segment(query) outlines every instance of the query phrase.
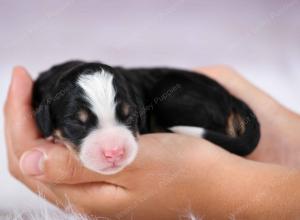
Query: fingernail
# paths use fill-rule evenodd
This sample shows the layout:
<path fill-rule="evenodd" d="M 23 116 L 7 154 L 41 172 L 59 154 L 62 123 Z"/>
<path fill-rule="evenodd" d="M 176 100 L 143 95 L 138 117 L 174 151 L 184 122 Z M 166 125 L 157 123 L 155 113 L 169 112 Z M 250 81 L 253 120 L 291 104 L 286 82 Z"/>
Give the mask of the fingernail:
<path fill-rule="evenodd" d="M 44 166 L 44 162 L 46 158 L 45 154 L 42 152 L 38 150 L 33 150 L 31 151 L 25 152 L 22 156 L 20 160 L 20 167 L 23 174 L 31 176 L 38 176 L 43 174 Z"/>

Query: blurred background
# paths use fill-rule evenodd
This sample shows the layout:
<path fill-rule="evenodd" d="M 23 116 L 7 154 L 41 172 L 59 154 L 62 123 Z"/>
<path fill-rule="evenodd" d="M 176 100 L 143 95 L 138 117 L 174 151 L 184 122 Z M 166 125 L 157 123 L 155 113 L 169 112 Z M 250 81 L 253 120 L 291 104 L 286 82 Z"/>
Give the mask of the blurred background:
<path fill-rule="evenodd" d="M 10 78 L 12 67 L 16 65 L 24 65 L 34 77 L 41 71 L 57 63 L 72 59 L 97 60 L 113 65 L 136 66 L 166 66 L 190 68 L 215 64 L 226 64 L 234 67 L 255 84 L 269 93 L 279 101 L 295 111 L 300 112 L 300 0 L 254 0 L 250 1 L 228 0 L 212 0 L 208 1 L 194 0 L 155 0 L 147 1 L 143 0 L 121 1 L 88 0 L 84 1 L 68 0 L 30 1 L 0 1 L 0 106 L 2 110 Z M 34 208 L 41 206 L 40 200 L 24 187 L 10 177 L 7 171 L 3 124 L 3 117 L 1 113 L 0 123 L 0 212 L 12 209 Z"/>

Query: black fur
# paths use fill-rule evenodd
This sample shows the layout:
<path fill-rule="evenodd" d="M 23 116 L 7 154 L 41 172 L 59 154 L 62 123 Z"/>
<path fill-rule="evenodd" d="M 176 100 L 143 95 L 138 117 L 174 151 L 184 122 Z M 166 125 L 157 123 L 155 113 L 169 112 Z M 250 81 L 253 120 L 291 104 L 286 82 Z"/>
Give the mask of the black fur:
<path fill-rule="evenodd" d="M 215 81 L 201 74 L 183 70 L 164 68 L 145 68 L 127 69 L 119 67 L 111 67 L 101 63 L 90 63 L 79 61 L 71 61 L 53 67 L 49 70 L 41 74 L 35 83 L 33 94 L 33 105 L 36 110 L 36 118 L 38 126 L 45 137 L 52 135 L 55 129 L 60 129 L 64 138 L 70 141 L 78 147 L 84 137 L 96 126 L 98 118 L 89 110 L 88 104 L 83 100 L 81 88 L 76 86 L 76 81 L 81 74 L 89 74 L 102 68 L 115 76 L 113 82 L 116 92 L 117 109 L 116 114 L 118 120 L 129 127 L 133 134 L 139 133 L 143 134 L 161 131 L 169 132 L 168 127 L 179 125 L 201 127 L 206 129 L 205 138 L 231 152 L 240 155 L 246 155 L 252 152 L 258 144 L 260 137 L 260 127 L 256 117 L 250 108 L 243 102 L 232 95 Z M 89 121 L 83 124 L 75 116 L 79 109 L 85 109 L 89 115 Z M 236 134 L 231 136 L 226 129 L 231 116 Z M 129 109 L 129 114 L 125 114 L 122 110 L 125 104 Z M 240 129 L 238 123 L 242 124 Z"/>

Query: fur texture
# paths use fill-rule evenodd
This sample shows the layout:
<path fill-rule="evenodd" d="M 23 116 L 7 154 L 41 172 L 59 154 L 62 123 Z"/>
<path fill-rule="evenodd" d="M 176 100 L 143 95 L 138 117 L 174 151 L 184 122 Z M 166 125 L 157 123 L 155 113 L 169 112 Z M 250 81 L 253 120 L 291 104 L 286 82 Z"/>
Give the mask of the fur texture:
<path fill-rule="evenodd" d="M 183 70 L 168 68 L 143 68 L 127 69 L 119 67 L 112 67 L 102 63 L 91 63 L 80 61 L 71 61 L 55 66 L 40 75 L 34 85 L 33 104 L 36 111 L 37 124 L 45 137 L 52 136 L 76 152 L 82 163 L 91 170 L 104 174 L 114 174 L 120 171 L 133 161 L 138 152 L 137 135 L 156 132 L 172 132 L 204 138 L 235 154 L 244 156 L 252 152 L 258 144 L 260 137 L 260 128 L 258 120 L 250 108 L 242 101 L 233 96 L 225 89 L 215 81 L 201 74 Z"/>

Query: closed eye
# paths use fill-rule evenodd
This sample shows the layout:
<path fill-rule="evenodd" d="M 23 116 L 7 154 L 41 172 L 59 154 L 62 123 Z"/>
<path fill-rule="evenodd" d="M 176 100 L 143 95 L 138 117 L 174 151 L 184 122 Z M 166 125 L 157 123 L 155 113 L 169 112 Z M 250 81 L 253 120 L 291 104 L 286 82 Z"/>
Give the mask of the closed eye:
<path fill-rule="evenodd" d="M 67 126 L 79 128 L 84 128 L 84 126 L 85 126 L 82 122 L 75 118 L 70 118 L 66 120 L 65 121 L 65 125 Z"/>
<path fill-rule="evenodd" d="M 89 113 L 85 110 L 82 109 L 77 112 L 73 113 L 71 113 L 64 115 L 64 121 L 68 123 L 74 123 L 85 124 L 89 121 L 90 117 Z"/>

